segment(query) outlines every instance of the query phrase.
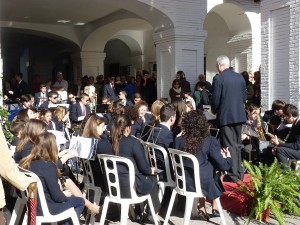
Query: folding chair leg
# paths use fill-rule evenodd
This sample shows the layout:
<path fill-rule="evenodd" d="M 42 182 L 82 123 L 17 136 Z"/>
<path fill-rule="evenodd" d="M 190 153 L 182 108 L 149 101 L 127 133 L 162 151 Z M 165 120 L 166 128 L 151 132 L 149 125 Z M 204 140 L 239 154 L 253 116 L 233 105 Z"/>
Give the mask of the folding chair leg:
<path fill-rule="evenodd" d="M 127 224 L 128 214 L 129 208 L 129 204 L 121 204 L 121 215 L 120 224 L 125 225 Z"/>
<path fill-rule="evenodd" d="M 104 225 L 105 221 L 108 208 L 109 200 L 108 196 L 107 198 L 106 196 L 105 198 L 101 214 L 100 223 L 98 224 L 103 225 Z"/>
<path fill-rule="evenodd" d="M 149 194 L 148 201 L 148 202 L 150 209 L 151 212 L 154 220 L 155 225 L 158 225 L 158 221 L 157 220 L 156 215 L 153 204 L 152 200 Z"/>
<path fill-rule="evenodd" d="M 159 194 L 159 200 L 161 204 L 163 197 L 165 189 L 165 187 L 164 183 L 159 183 L 159 191 L 158 196 Z"/>
<path fill-rule="evenodd" d="M 10 221 L 9 225 L 19 224 L 19 222 L 21 218 L 21 216 L 25 206 L 24 201 L 20 198 L 18 198 L 15 204 L 14 210 L 13 210 Z"/>
<path fill-rule="evenodd" d="M 217 206 L 219 210 L 221 219 L 222 225 L 226 225 L 226 223 L 222 207 L 220 202 L 220 198 L 219 197 L 216 199 L 215 200 L 217 204 Z"/>
<path fill-rule="evenodd" d="M 172 193 L 170 201 L 167 212 L 165 218 L 163 225 L 167 225 L 168 223 L 169 218 L 172 211 L 176 195 L 177 194 L 175 190 L 173 190 Z"/>
<path fill-rule="evenodd" d="M 185 207 L 184 220 L 184 225 L 188 225 L 190 221 L 191 213 L 193 205 L 194 199 L 194 197 L 190 197 L 186 196 L 186 203 Z"/>

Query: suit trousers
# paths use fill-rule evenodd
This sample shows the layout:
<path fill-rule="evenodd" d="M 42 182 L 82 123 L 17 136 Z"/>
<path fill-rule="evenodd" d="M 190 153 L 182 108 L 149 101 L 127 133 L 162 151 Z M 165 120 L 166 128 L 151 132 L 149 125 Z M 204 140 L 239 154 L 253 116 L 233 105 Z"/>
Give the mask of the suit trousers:
<path fill-rule="evenodd" d="M 297 150 L 286 147 L 278 147 L 276 151 L 276 155 L 279 163 L 281 163 L 288 164 L 288 160 L 291 159 L 300 160 L 300 150 Z"/>
<path fill-rule="evenodd" d="M 222 148 L 227 148 L 228 146 L 231 155 L 232 161 L 233 162 L 232 167 L 227 173 L 229 175 L 233 182 L 237 182 L 239 180 L 243 180 L 243 172 L 244 174 L 241 164 L 241 149 L 242 145 L 241 138 L 241 132 L 242 126 L 241 122 L 236 124 L 232 124 L 226 125 L 220 128 L 220 140 Z"/>

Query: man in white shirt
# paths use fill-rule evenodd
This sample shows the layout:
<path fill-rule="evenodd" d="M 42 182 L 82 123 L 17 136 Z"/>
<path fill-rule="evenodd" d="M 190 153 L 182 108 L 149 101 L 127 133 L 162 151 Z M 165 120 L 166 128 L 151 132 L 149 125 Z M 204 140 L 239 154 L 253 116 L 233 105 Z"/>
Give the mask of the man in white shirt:
<path fill-rule="evenodd" d="M 56 79 L 57 80 L 52 87 L 52 90 L 57 91 L 68 91 L 68 82 L 65 80 L 63 78 L 62 72 L 57 72 Z"/>

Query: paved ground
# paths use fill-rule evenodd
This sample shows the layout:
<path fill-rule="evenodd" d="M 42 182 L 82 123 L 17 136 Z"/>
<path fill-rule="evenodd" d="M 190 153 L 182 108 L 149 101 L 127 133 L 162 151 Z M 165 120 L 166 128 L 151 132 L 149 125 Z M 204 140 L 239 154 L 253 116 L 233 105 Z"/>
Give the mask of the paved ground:
<path fill-rule="evenodd" d="M 245 217 L 240 217 L 234 214 L 230 213 L 225 210 L 223 210 L 225 217 L 226 223 L 227 225 L 246 224 L 247 222 L 247 218 Z M 172 213 L 168 224 L 173 225 L 179 225 L 183 224 L 183 212 L 179 211 L 175 209 Z M 221 219 L 219 218 L 212 218 L 209 222 L 203 221 L 201 221 L 196 218 L 192 218 L 189 224 L 192 225 L 198 225 L 203 224 L 212 225 L 221 224 Z M 287 215 L 285 215 L 285 221 L 287 225 L 300 225 L 300 217 L 295 217 Z M 275 219 L 275 218 L 271 213 L 270 220 L 267 222 L 263 222 L 252 220 L 249 225 L 260 224 L 275 225 L 279 224 Z M 108 219 L 106 220 L 107 224 L 120 224 L 119 220 L 117 218 L 113 219 Z M 135 225 L 139 224 L 128 219 L 128 225 Z M 112 212 L 116 212 L 118 210 L 108 210 L 111 212 L 109 215 L 108 213 L 108 218 L 112 218 L 112 213 Z M 166 208 L 163 208 L 163 209 L 161 220 L 162 222 L 165 214 Z M 207 209 L 210 209 L 211 207 L 209 203 L 207 203 Z M 98 222 L 96 221 L 95 225 L 99 225 L 99 220 Z M 210 212 L 210 210 L 207 211 Z"/>

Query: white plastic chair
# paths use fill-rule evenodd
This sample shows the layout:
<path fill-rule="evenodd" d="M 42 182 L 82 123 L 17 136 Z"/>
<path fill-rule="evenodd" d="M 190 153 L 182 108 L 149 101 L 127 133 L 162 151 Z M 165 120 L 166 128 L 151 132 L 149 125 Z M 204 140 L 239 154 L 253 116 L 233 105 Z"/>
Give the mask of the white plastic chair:
<path fill-rule="evenodd" d="M 166 181 L 160 180 L 158 175 L 157 177 L 159 188 L 159 198 L 160 202 L 162 201 L 166 186 L 167 187 L 169 187 L 174 188 L 176 185 L 175 181 L 172 178 L 170 167 L 172 166 L 171 162 L 169 161 L 168 152 L 162 147 L 152 143 L 146 142 L 145 141 L 144 146 L 148 153 L 148 157 L 150 165 L 150 167 L 155 169 L 155 171 L 158 171 L 156 157 L 155 151 L 158 151 L 163 155 L 165 172 L 166 176 Z"/>
<path fill-rule="evenodd" d="M 121 205 L 121 219 L 120 224 L 124 225 L 127 224 L 127 219 L 129 207 L 131 204 L 135 204 L 143 202 L 147 200 L 149 204 L 150 209 L 154 219 L 155 217 L 155 213 L 152 201 L 150 194 L 139 196 L 136 194 L 135 185 L 134 187 L 135 181 L 135 170 L 132 161 L 126 158 L 112 155 L 99 154 L 98 157 L 100 161 L 105 169 L 105 173 L 107 181 L 109 194 L 105 198 L 101 216 L 100 225 L 104 225 L 105 220 L 108 207 L 110 202 L 116 203 Z M 117 164 L 124 164 L 128 167 L 129 177 L 129 183 L 131 198 L 121 198 L 121 188 L 119 182 L 119 175 L 117 169 Z M 155 219 L 155 224 L 157 225 L 157 221 Z"/>
<path fill-rule="evenodd" d="M 32 172 L 22 169 L 20 170 L 26 174 L 26 175 L 30 177 L 34 177 L 38 178 L 37 187 L 37 191 L 40 201 L 43 213 L 43 216 L 36 216 L 36 224 L 48 223 L 55 224 L 60 221 L 67 220 L 65 219 L 71 218 L 73 225 L 80 225 L 76 212 L 74 208 L 71 208 L 61 213 L 56 215 L 52 215 L 49 211 L 44 193 L 44 192 L 42 184 L 37 175 Z M 28 196 L 28 192 L 26 191 L 22 193 L 22 199 L 21 203 L 28 202 L 29 202 Z M 28 210 L 27 210 L 24 217 L 23 221 L 23 225 L 27 224 L 28 212 Z M 11 223 L 14 224 L 12 220 Z"/>
<path fill-rule="evenodd" d="M 9 225 L 21 224 L 20 223 L 19 221 L 22 219 L 21 216 L 23 211 L 26 206 L 26 199 L 25 194 L 24 192 L 20 192 L 22 196 L 23 197 L 18 197 L 15 204 L 10 220 Z"/>
<path fill-rule="evenodd" d="M 167 225 L 173 206 L 176 194 L 182 195 L 186 197 L 186 201 L 184 217 L 184 225 L 188 225 L 189 224 L 194 198 L 200 198 L 204 197 L 202 193 L 200 182 L 199 163 L 197 159 L 194 155 L 181 151 L 169 148 L 169 153 L 170 153 L 175 172 L 176 182 L 176 186 L 173 190 L 168 209 L 165 218 L 164 225 Z M 186 179 L 184 169 L 183 158 L 190 159 L 193 164 L 194 170 L 193 168 L 194 173 L 195 185 L 195 192 L 191 192 L 186 190 Z M 227 225 L 226 224 L 219 198 L 217 198 L 216 201 L 220 214 L 222 223 L 223 225 Z"/>
<path fill-rule="evenodd" d="M 95 204 L 99 205 L 101 194 L 101 188 L 97 186 L 95 186 L 94 177 L 91 166 L 90 161 L 90 160 L 80 158 L 83 166 L 84 177 L 83 181 L 84 183 L 83 194 L 84 198 L 89 199 L 90 195 L 91 194 L 89 194 L 91 190 L 94 192 L 94 196 L 93 200 Z M 90 214 L 89 224 L 94 224 L 95 222 L 95 216 L 94 214 Z"/>

